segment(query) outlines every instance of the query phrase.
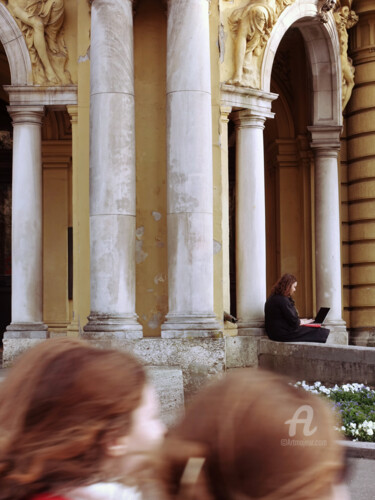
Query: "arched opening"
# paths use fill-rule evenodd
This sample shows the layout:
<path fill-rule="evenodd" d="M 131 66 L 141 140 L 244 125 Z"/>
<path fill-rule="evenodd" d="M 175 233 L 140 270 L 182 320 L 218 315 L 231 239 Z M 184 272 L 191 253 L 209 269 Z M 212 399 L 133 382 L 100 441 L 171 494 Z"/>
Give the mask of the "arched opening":
<path fill-rule="evenodd" d="M 267 293 L 271 286 L 283 272 L 295 273 L 300 284 L 296 298 L 301 316 L 312 316 L 316 308 L 315 271 L 315 235 L 314 206 L 315 193 L 314 186 L 315 158 L 310 145 L 311 139 L 310 130 L 320 130 L 324 127 L 339 130 L 342 122 L 341 109 L 341 87 L 340 58 L 336 28 L 331 15 L 327 23 L 322 23 L 319 16 L 317 2 L 311 2 L 302 5 L 298 2 L 285 9 L 273 29 L 265 52 L 261 73 L 261 92 L 270 92 L 279 96 L 272 104 L 272 110 L 275 114 L 275 119 L 266 119 L 264 137 L 266 226 L 267 282 Z M 235 179 L 235 144 L 231 149 L 231 123 L 229 123 L 229 179 Z M 236 225 L 232 222 L 230 241 L 233 250 L 235 244 L 234 233 Z M 233 297 L 235 276 L 231 273 L 231 304 L 235 303 Z M 235 254 L 231 251 L 231 269 L 235 268 Z M 230 205 L 234 206 L 235 193 L 230 198 Z"/>
<path fill-rule="evenodd" d="M 267 291 L 280 274 L 290 272 L 297 276 L 300 285 L 297 289 L 296 299 L 301 316 L 312 316 L 316 308 L 315 299 L 314 173 L 314 159 L 308 126 L 327 126 L 340 127 L 342 123 L 341 104 L 341 77 L 336 27 L 332 15 L 325 24 L 319 18 L 316 4 L 295 5 L 283 13 L 273 31 L 265 54 L 262 70 L 262 83 L 265 89 L 280 95 L 273 104 L 275 119 L 266 121 L 264 138 L 265 142 L 266 227 L 267 231 Z"/>
<path fill-rule="evenodd" d="M 311 122 L 311 72 L 303 38 L 298 28 L 292 27 L 286 33 L 280 43 L 274 61 L 271 80 L 271 91 L 279 95 L 278 99 L 273 103 L 274 119 L 266 122 L 264 135 L 265 153 L 265 178 L 267 253 L 267 292 L 280 275 L 286 272 L 296 275 L 299 283 L 296 294 L 296 298 L 300 314 L 311 316 L 313 312 L 313 299 L 312 224 L 313 172 L 312 155 L 309 147 L 308 126 Z"/>

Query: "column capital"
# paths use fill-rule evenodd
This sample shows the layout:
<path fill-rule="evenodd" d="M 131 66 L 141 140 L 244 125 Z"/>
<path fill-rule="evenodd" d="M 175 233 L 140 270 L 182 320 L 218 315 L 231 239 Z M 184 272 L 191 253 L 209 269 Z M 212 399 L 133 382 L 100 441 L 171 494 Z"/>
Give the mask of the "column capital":
<path fill-rule="evenodd" d="M 233 107 L 229 106 L 222 105 L 221 107 L 220 105 L 220 117 L 222 122 L 228 122 L 229 120 L 229 115 L 231 112 Z"/>
<path fill-rule="evenodd" d="M 273 118 L 274 114 L 271 110 L 272 103 L 278 96 L 278 94 L 267 92 L 260 90 L 232 85 L 225 84 L 221 83 L 221 106 L 226 106 L 231 107 L 233 111 L 246 111 L 250 112 L 255 116 L 263 117 L 264 121 L 268 118 Z"/>
<path fill-rule="evenodd" d="M 311 135 L 311 140 L 310 145 L 313 150 L 315 154 L 320 154 L 324 153 L 326 154 L 330 152 L 332 156 L 337 154 L 340 149 L 341 142 L 340 141 L 340 137 L 342 130 L 342 126 L 309 126 L 308 129 Z"/>
<path fill-rule="evenodd" d="M 71 120 L 72 125 L 78 123 L 78 106 L 76 105 L 70 105 L 66 106 L 67 111 L 70 117 L 70 122 Z"/>
<path fill-rule="evenodd" d="M 12 119 L 13 125 L 18 124 L 35 124 L 41 126 L 42 122 L 45 112 L 45 106 L 27 106 L 11 105 L 7 106 L 7 110 Z"/>
<path fill-rule="evenodd" d="M 256 111 L 249 109 L 245 109 L 243 110 L 234 112 L 231 116 L 237 128 L 251 128 L 264 129 L 265 123 L 267 116 L 264 116 L 264 114 L 260 114 Z"/>

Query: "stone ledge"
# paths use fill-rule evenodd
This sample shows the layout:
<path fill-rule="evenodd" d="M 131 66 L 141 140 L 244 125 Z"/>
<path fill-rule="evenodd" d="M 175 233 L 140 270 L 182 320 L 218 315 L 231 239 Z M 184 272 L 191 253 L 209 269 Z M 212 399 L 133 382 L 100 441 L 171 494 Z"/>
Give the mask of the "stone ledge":
<path fill-rule="evenodd" d="M 375 460 L 375 443 L 365 442 L 356 442 L 345 440 L 339 441 L 347 450 L 349 458 L 363 458 L 373 460 Z"/>
<path fill-rule="evenodd" d="M 259 339 L 259 366 L 273 370 L 290 376 L 295 379 L 303 379 L 309 381 L 323 381 L 327 383 L 337 383 L 358 382 L 375 385 L 375 349 L 366 347 L 336 345 L 313 343 L 289 343 L 277 342 L 266 339 Z"/>
<path fill-rule="evenodd" d="M 225 359 L 226 369 L 250 367 L 254 367 L 258 365 L 258 353 L 260 336 L 237 336 L 235 337 L 226 337 L 225 350 L 226 357 Z"/>
<path fill-rule="evenodd" d="M 100 348 L 113 348 L 130 352 L 136 356 L 147 366 L 156 366 L 177 367 L 182 370 L 183 378 L 185 399 L 197 392 L 210 378 L 224 373 L 225 369 L 225 339 L 221 338 L 217 339 L 168 339 L 156 337 L 145 338 L 138 340 L 115 340 L 109 341 L 105 340 L 89 342 L 93 345 Z"/>

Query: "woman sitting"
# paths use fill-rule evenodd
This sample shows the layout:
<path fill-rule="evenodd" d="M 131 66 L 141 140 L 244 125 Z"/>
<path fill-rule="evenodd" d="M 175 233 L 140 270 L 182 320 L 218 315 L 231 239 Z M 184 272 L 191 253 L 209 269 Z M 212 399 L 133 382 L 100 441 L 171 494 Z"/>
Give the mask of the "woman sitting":
<path fill-rule="evenodd" d="M 310 327 L 306 325 L 314 320 L 300 319 L 292 296 L 297 288 L 297 281 L 296 277 L 290 274 L 284 274 L 275 284 L 272 288 L 271 293 L 265 304 L 265 329 L 268 336 L 271 340 L 286 342 L 312 342 L 325 343 L 329 334 L 329 329 L 324 328 Z"/>

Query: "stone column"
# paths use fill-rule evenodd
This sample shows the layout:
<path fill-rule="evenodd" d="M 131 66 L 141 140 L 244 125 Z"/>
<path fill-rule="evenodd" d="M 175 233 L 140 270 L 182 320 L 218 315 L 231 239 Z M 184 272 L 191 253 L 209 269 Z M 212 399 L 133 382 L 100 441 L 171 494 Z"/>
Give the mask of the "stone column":
<path fill-rule="evenodd" d="M 213 196 L 211 87 L 208 0 L 170 0 L 168 6 L 167 49 L 167 177 L 168 271 L 169 311 L 162 329 L 162 337 L 210 336 L 217 335 L 220 328 L 213 311 Z"/>
<path fill-rule="evenodd" d="M 135 218 L 136 212 L 135 191 L 134 75 L 133 54 L 133 23 L 132 0 L 93 0 L 91 15 L 90 84 L 91 93 L 90 104 L 90 273 L 91 309 L 88 323 L 85 327 L 83 337 L 88 338 L 142 338 L 142 327 L 137 321 L 135 310 Z"/>
<path fill-rule="evenodd" d="M 44 111 L 44 106 L 9 106 L 8 111 L 13 121 L 13 169 L 12 192 L 12 303 L 11 312 L 12 322 L 7 328 L 3 339 L 38 339 L 47 338 L 48 334 L 47 327 L 43 322 L 42 246 L 43 242 L 42 227 L 42 170 L 41 147 L 41 128 Z"/>
<path fill-rule="evenodd" d="M 238 335 L 260 335 L 264 333 L 264 306 L 266 299 L 266 246 L 264 166 L 263 132 L 265 120 L 274 116 L 270 111 L 258 111 L 255 107 L 231 114 L 236 126 L 236 283 L 238 330 Z"/>
<path fill-rule="evenodd" d="M 338 167 L 338 153 L 340 146 L 340 140 L 341 126 L 310 126 L 310 130 L 312 138 L 311 146 L 314 152 L 315 160 L 315 256 L 316 278 L 316 306 L 318 311 L 320 307 L 331 307 L 325 323 L 331 330 L 329 339 L 330 343 L 348 344 L 346 325 L 342 318 L 342 291 L 341 268 L 340 209 Z"/>

